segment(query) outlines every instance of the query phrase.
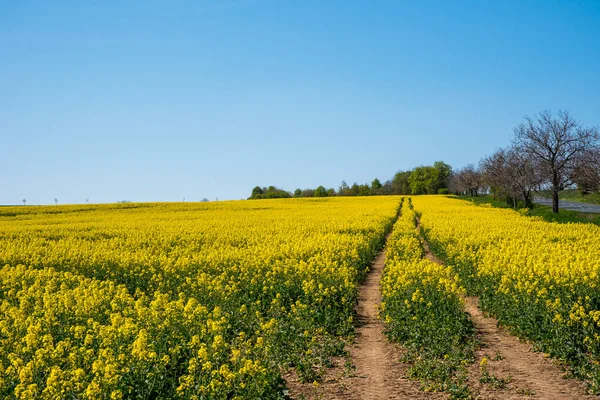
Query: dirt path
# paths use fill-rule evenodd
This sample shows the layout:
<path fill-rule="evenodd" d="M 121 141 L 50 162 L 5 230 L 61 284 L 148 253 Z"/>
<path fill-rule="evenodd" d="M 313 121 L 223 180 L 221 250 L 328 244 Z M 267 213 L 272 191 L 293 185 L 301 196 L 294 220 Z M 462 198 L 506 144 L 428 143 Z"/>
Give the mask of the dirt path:
<path fill-rule="evenodd" d="M 364 284 L 359 289 L 359 302 L 356 309 L 358 316 L 358 323 L 356 339 L 353 345 L 346 349 L 349 354 L 349 360 L 339 359 L 335 360 L 336 366 L 329 371 L 325 378 L 323 383 L 316 387 L 312 385 L 301 384 L 291 377 L 286 377 L 290 388 L 290 397 L 294 399 L 300 398 L 354 400 L 415 399 L 443 399 L 445 395 L 422 392 L 419 388 L 419 384 L 406 378 L 406 366 L 399 361 L 402 355 L 402 350 L 400 346 L 390 343 L 384 334 L 384 327 L 377 315 L 381 297 L 379 284 L 385 261 L 385 251 L 381 250 L 371 265 L 370 271 Z"/>
<path fill-rule="evenodd" d="M 476 330 L 478 339 L 481 345 L 476 354 L 476 361 L 469 369 L 469 379 L 472 390 L 477 399 L 549 399 L 553 400 L 572 399 L 599 399 L 595 396 L 587 395 L 584 383 L 574 379 L 566 379 L 564 371 L 541 353 L 532 351 L 531 345 L 522 342 L 499 327 L 496 319 L 485 316 L 479 308 L 479 299 L 475 297 L 466 297 L 465 311 L 470 315 Z M 426 258 L 436 263 L 443 264 L 431 251 L 426 241 L 421 237 Z M 484 376 L 480 364 L 484 357 L 488 360 L 486 369 L 488 375 Z M 420 220 L 416 226 L 420 233 Z"/>

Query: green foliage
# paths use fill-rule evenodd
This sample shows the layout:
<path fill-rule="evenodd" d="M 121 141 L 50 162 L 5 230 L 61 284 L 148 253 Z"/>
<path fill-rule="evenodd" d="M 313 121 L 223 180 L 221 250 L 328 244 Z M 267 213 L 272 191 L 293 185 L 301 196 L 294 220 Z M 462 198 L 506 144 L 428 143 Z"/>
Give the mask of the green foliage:
<path fill-rule="evenodd" d="M 342 182 L 338 190 L 338 194 L 341 196 L 349 196 L 350 194 L 350 188 L 346 182 L 347 181 L 342 181 Z"/>
<path fill-rule="evenodd" d="M 438 180 L 437 171 L 434 167 L 430 166 L 419 166 L 414 169 L 411 173 L 409 177 L 409 183 L 411 191 L 411 194 L 415 195 L 428 194 L 432 194 L 437 193 L 437 184 Z"/>
<path fill-rule="evenodd" d="M 370 194 L 373 195 L 378 195 L 383 194 L 383 186 L 379 180 L 380 179 L 375 178 L 372 182 L 370 188 Z"/>
<path fill-rule="evenodd" d="M 252 191 L 252 193 L 249 199 L 262 199 L 285 198 L 290 198 L 291 194 L 284 190 L 278 188 L 274 186 L 270 186 L 267 188 L 256 186 Z"/>
<path fill-rule="evenodd" d="M 372 194 L 372 191 L 370 186 L 366 184 L 362 184 L 360 185 L 355 182 L 349 188 L 345 181 L 343 181 L 339 189 L 338 195 L 343 196 L 368 196 Z"/>
<path fill-rule="evenodd" d="M 391 183 L 391 190 L 393 194 L 410 194 L 410 189 L 409 178 L 412 171 L 398 171 L 395 175 Z"/>
<path fill-rule="evenodd" d="M 436 161 L 433 166 L 435 168 L 437 176 L 437 184 L 438 192 L 439 194 L 439 189 L 446 188 L 448 187 L 448 180 L 452 173 L 452 167 L 448 164 L 447 164 L 442 161 Z"/>
<path fill-rule="evenodd" d="M 600 226 L 600 214 L 596 213 L 585 213 L 569 210 L 559 209 L 559 213 L 553 213 L 552 208 L 548 206 L 537 205 L 532 209 L 526 209 L 524 215 L 535 217 L 539 217 L 549 222 L 566 223 L 573 223 L 577 222 L 584 223 L 592 223 Z"/>
<path fill-rule="evenodd" d="M 261 187 L 257 186 L 253 188 L 250 199 L 258 199 L 262 198 L 263 193 L 263 189 Z"/>
<path fill-rule="evenodd" d="M 359 184 L 355 182 L 350 186 L 343 180 L 337 191 L 332 188 L 321 186 L 315 189 L 296 189 L 293 193 L 293 197 L 316 197 L 349 196 L 389 195 L 408 194 L 447 194 L 448 190 L 442 190 L 448 188 L 448 180 L 452 172 L 451 166 L 441 161 L 437 161 L 431 166 L 421 166 L 409 171 L 398 171 L 393 178 L 383 183 L 376 177 L 371 183 Z M 255 186 L 249 199 L 262 199 L 269 198 L 292 197 L 291 193 L 272 186 L 268 188 Z"/>
<path fill-rule="evenodd" d="M 290 193 L 284 190 L 277 188 L 273 186 L 269 186 L 267 190 L 263 195 L 263 198 L 267 199 L 274 198 L 289 198 L 291 197 Z"/>
<path fill-rule="evenodd" d="M 365 184 L 366 185 L 360 185 L 359 188 L 358 196 L 369 196 L 371 193 L 370 187 L 369 186 Z"/>
<path fill-rule="evenodd" d="M 319 186 L 315 191 L 314 196 L 317 197 L 327 197 L 328 195 L 327 188 L 326 190 L 324 186 Z"/>
<path fill-rule="evenodd" d="M 486 370 L 482 370 L 482 375 L 480 379 L 480 383 L 486 384 L 490 386 L 491 388 L 496 389 L 503 389 L 507 387 L 507 384 L 511 382 L 511 377 L 501 378 L 491 373 Z"/>
<path fill-rule="evenodd" d="M 414 168 L 408 177 L 408 182 L 410 189 L 410 193 L 414 195 L 425 194 L 438 194 L 441 189 L 447 189 L 447 181 L 452 172 L 452 168 L 447 164 L 441 161 L 437 161 L 433 166 L 421 166 Z"/>

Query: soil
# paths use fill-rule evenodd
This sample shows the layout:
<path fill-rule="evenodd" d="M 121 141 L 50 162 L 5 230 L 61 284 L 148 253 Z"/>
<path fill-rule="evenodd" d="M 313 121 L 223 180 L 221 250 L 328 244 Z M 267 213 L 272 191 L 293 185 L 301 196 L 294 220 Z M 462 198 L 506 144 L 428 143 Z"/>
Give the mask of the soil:
<path fill-rule="evenodd" d="M 469 381 L 471 389 L 476 399 L 549 399 L 553 400 L 572 399 L 598 399 L 598 397 L 587 394 L 584 383 L 575 379 L 566 378 L 565 370 L 541 353 L 532 351 L 532 345 L 522 342 L 517 338 L 498 326 L 498 321 L 491 317 L 485 316 L 479 308 L 479 299 L 475 297 L 465 297 L 465 311 L 469 314 L 474 325 L 480 346 L 476 353 L 476 362 L 469 367 Z M 441 265 L 443 263 L 432 253 L 426 241 L 422 238 L 426 258 Z M 488 360 L 486 366 L 483 370 L 480 365 L 484 357 Z M 420 233 L 420 224 L 418 220 L 417 228 Z"/>
<path fill-rule="evenodd" d="M 407 378 L 407 365 L 400 362 L 403 351 L 401 346 L 389 342 L 385 336 L 383 324 L 377 315 L 381 297 L 379 284 L 385 261 L 385 252 L 381 251 L 373 262 L 366 280 L 360 288 L 357 308 L 358 320 L 357 334 L 354 343 L 346 347 L 348 356 L 333 359 L 334 366 L 327 371 L 322 382 L 318 384 L 301 384 L 293 371 L 285 376 L 289 389 L 289 398 L 294 399 L 332 399 L 339 400 L 400 399 L 447 399 L 447 394 L 422 392 L 418 383 Z M 469 384 L 475 399 L 548 399 L 553 400 L 572 399 L 585 400 L 598 398 L 587 393 L 583 382 L 565 377 L 565 369 L 541 353 L 532 351 L 532 346 L 518 339 L 499 327 L 496 319 L 484 315 L 478 306 L 478 297 L 465 297 L 465 311 L 471 316 L 480 346 L 475 355 L 476 360 L 469 368 Z M 437 263 L 443 264 L 431 251 L 426 241 L 422 238 L 426 258 Z M 484 357 L 487 361 L 485 368 L 480 366 Z M 417 231 L 420 232 L 420 224 L 418 220 Z"/>
<path fill-rule="evenodd" d="M 420 383 L 407 379 L 407 366 L 400 362 L 403 350 L 400 346 L 389 342 L 384 333 L 384 325 L 378 317 L 378 308 L 381 301 L 380 280 L 385 262 L 385 251 L 381 251 L 370 266 L 370 271 L 359 291 L 359 301 L 357 306 L 358 324 L 354 343 L 346 348 L 349 357 L 333 359 L 335 366 L 328 371 L 322 383 L 317 385 L 300 383 L 294 374 L 289 374 L 286 378 L 290 390 L 289 395 L 292 399 L 336 399 L 343 400 L 424 399 L 442 399 L 448 396 L 437 393 L 425 393 L 418 388 Z"/>

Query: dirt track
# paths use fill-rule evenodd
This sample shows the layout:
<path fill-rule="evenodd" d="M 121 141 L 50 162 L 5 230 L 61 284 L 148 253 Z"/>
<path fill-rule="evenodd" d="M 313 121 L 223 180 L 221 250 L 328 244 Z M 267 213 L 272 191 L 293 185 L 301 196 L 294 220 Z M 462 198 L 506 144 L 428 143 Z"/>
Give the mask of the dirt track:
<path fill-rule="evenodd" d="M 372 263 L 366 281 L 360 288 L 357 310 L 358 324 L 355 342 L 346 349 L 350 357 L 335 359 L 333 368 L 328 371 L 322 383 L 318 385 L 300 383 L 293 374 L 286 375 L 290 398 L 350 400 L 391 399 L 446 399 L 446 394 L 421 392 L 419 384 L 406 378 L 407 366 L 401 363 L 402 347 L 389 342 L 385 336 L 383 324 L 377 317 L 377 308 L 381 302 L 380 281 L 385 262 L 385 252 L 381 251 Z M 565 399 L 591 400 L 599 397 L 586 394 L 585 385 L 577 380 L 564 378 L 564 371 L 544 355 L 531 350 L 531 345 L 522 342 L 499 327 L 496 319 L 484 316 L 478 306 L 478 297 L 466 297 L 465 310 L 471 317 L 481 346 L 476 353 L 476 361 L 469 368 L 469 385 L 475 399 L 544 399 L 559 400 Z M 422 239 L 426 258 L 437 263 L 443 263 L 431 251 L 427 242 Z M 485 371 L 479 366 L 484 357 L 487 361 Z M 416 230 L 421 231 L 419 222 Z"/>
<path fill-rule="evenodd" d="M 524 343 L 504 330 L 498 327 L 498 320 L 485 316 L 479 308 L 479 299 L 475 297 L 465 297 L 465 311 L 470 315 L 476 330 L 480 346 L 476 353 L 476 361 L 469 369 L 469 380 L 472 391 L 477 399 L 550 399 L 554 400 L 571 399 L 597 399 L 598 397 L 586 394 L 585 385 L 580 381 L 573 379 L 566 379 L 564 371 L 541 353 L 532 351 L 530 344 Z M 432 253 L 426 241 L 422 239 L 423 246 L 426 258 L 441 265 L 443 263 Z M 480 363 L 484 357 L 488 360 L 485 370 L 489 375 L 486 383 Z M 417 227 L 420 232 L 420 222 Z"/>
<path fill-rule="evenodd" d="M 329 371 L 322 384 L 316 387 L 310 384 L 300 384 L 294 379 L 287 379 L 290 387 L 290 397 L 297 400 L 302 394 L 305 398 L 316 399 L 362 400 L 407 399 L 443 399 L 446 395 L 422 392 L 419 388 L 419 384 L 406 378 L 406 366 L 399 361 L 402 355 L 402 350 L 400 346 L 390 343 L 384 334 L 383 324 L 377 316 L 378 308 L 381 301 L 381 293 L 379 284 L 385 261 L 385 252 L 381 251 L 371 265 L 370 271 L 364 284 L 360 287 L 359 296 L 359 302 L 357 307 L 358 321 L 357 334 L 354 344 L 346 349 L 349 354 L 349 360 L 340 359 L 335 360 L 337 365 Z M 348 361 L 354 368 L 349 365 L 343 365 Z"/>

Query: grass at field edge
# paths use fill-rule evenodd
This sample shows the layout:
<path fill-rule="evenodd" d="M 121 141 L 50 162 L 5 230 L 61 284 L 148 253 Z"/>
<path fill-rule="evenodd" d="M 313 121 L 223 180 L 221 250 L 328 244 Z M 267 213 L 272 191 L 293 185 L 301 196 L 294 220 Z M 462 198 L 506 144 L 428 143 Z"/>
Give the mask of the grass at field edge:
<path fill-rule="evenodd" d="M 540 217 L 549 222 L 566 223 L 592 223 L 600 226 L 600 214 L 594 213 L 586 213 L 568 210 L 559 210 L 559 214 L 554 214 L 550 206 L 535 205 L 534 208 L 523 211 L 523 214 L 532 217 Z M 500 200 L 494 199 L 493 195 L 485 195 L 483 196 L 474 197 L 468 196 L 458 197 L 458 198 L 470 201 L 477 205 L 484 204 L 489 204 L 494 207 L 503 208 L 513 208 L 505 202 Z"/>

